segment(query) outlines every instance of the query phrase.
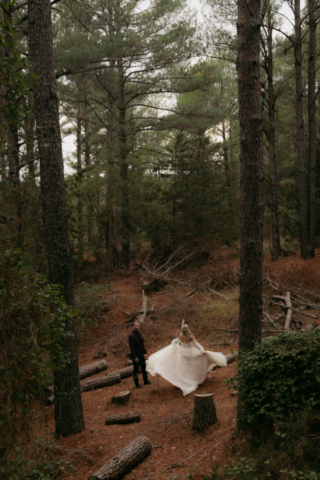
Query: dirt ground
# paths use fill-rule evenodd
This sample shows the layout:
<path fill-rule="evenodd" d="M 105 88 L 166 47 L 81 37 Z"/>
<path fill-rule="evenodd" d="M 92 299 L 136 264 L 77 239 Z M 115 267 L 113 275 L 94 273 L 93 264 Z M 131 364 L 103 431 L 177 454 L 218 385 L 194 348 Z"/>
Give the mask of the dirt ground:
<path fill-rule="evenodd" d="M 234 440 L 236 420 L 236 397 L 225 381 L 236 374 L 237 362 L 209 373 L 196 393 L 213 393 L 219 422 L 201 435 L 192 431 L 193 394 L 183 397 L 182 392 L 159 376 L 150 379 L 155 382 L 140 389 L 135 389 L 132 376 L 114 386 L 82 394 L 86 430 L 80 434 L 59 440 L 59 444 L 63 458 L 71 458 L 75 469 L 70 479 L 85 480 L 113 457 L 132 440 L 139 435 L 144 435 L 149 439 L 153 447 L 150 455 L 124 478 L 128 480 L 159 479 L 187 479 L 190 471 L 196 479 L 205 474 L 210 474 L 212 465 L 216 462 L 225 462 L 230 454 L 228 447 Z M 156 300 L 154 315 L 147 317 L 142 329 L 147 341 L 148 355 L 169 344 L 174 337 L 181 324 L 182 318 L 186 317 L 198 340 L 207 350 L 220 351 L 226 354 L 237 350 L 237 341 L 235 335 L 214 328 L 235 328 L 238 309 L 238 291 L 236 287 L 223 289 L 223 294 L 227 296 L 228 300 L 202 292 L 192 298 L 186 297 L 187 288 L 178 290 L 173 286 L 169 286 L 147 297 L 149 306 Z M 95 375 L 99 377 L 127 366 L 129 349 L 128 340 L 129 329 L 120 326 L 128 317 L 122 312 L 139 311 L 141 303 L 141 288 L 137 274 L 114 281 L 112 291 L 121 290 L 110 298 L 110 309 L 104 320 L 79 349 L 79 360 L 80 366 L 92 363 L 107 352 L 108 370 Z M 320 286 L 320 257 L 305 262 L 297 256 L 283 258 L 274 264 L 267 256 L 264 268 L 272 278 L 279 279 L 291 276 L 299 280 L 307 277 L 314 287 Z M 134 424 L 105 426 L 104 420 L 106 415 L 112 413 L 123 413 L 137 410 L 141 412 L 142 422 Z M 112 395 L 129 389 L 133 395 L 125 406 L 118 406 L 111 403 Z M 54 431 L 54 406 L 48 410 L 50 427 Z M 238 260 L 234 260 L 234 267 L 238 269 Z M 174 304 L 173 310 L 166 306 Z"/>

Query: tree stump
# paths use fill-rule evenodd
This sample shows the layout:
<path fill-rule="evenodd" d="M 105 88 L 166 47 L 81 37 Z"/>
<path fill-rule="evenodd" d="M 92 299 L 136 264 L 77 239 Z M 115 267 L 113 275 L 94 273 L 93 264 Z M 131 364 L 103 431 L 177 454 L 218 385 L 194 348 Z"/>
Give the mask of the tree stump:
<path fill-rule="evenodd" d="M 141 421 L 141 416 L 139 411 L 137 412 L 133 412 L 122 414 L 120 414 L 110 415 L 105 418 L 105 424 L 107 425 L 120 424 L 127 424 L 139 422 Z"/>
<path fill-rule="evenodd" d="M 194 394 L 194 413 L 192 429 L 198 432 L 203 432 L 210 426 L 216 423 L 217 421 L 216 411 L 213 396 L 213 392 L 208 394 Z"/>
<path fill-rule="evenodd" d="M 123 405 L 129 401 L 131 394 L 131 392 L 129 391 L 124 391 L 117 394 L 112 398 L 112 403 L 117 403 L 115 404 Z"/>
<path fill-rule="evenodd" d="M 102 360 L 91 364 L 80 367 L 79 370 L 80 379 L 83 379 L 93 375 L 107 369 L 107 364 L 106 360 Z"/>
<path fill-rule="evenodd" d="M 91 379 L 80 382 L 82 392 L 93 390 L 110 386 L 121 382 L 121 378 L 119 374 L 110 373 L 108 375 L 94 379 Z"/>
<path fill-rule="evenodd" d="M 91 476 L 90 476 L 89 480 L 120 480 L 128 473 L 145 458 L 151 453 L 152 446 L 148 438 L 144 436 L 138 436 L 123 449 L 112 459 Z"/>

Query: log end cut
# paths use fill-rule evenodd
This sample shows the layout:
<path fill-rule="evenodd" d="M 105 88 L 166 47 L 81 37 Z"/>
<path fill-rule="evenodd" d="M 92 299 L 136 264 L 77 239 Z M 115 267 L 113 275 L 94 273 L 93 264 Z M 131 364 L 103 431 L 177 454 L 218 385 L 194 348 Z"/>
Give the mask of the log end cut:
<path fill-rule="evenodd" d="M 123 405 L 129 401 L 131 394 L 131 392 L 129 391 L 123 391 L 113 396 L 112 401 L 112 403 L 117 403 L 115 404 Z"/>

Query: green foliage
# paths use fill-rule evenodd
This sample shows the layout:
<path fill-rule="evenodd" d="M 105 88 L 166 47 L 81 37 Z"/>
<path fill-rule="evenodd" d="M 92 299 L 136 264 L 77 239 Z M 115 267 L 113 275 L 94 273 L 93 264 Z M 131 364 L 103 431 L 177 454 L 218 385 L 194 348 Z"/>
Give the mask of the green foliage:
<path fill-rule="evenodd" d="M 320 405 L 320 332 L 316 330 L 312 332 L 293 332 L 266 339 L 261 343 L 256 345 L 252 351 L 243 353 L 241 357 L 239 372 L 235 380 L 236 386 L 239 390 L 243 404 L 243 417 L 240 421 L 244 429 L 248 428 L 260 434 L 266 431 L 272 431 L 277 423 L 291 415 L 298 415 L 302 407 L 308 405 L 312 408 Z"/>
<path fill-rule="evenodd" d="M 68 361 L 68 357 L 62 354 L 61 343 L 65 335 L 70 334 L 64 330 L 66 322 L 75 315 L 73 309 L 66 305 L 60 294 L 58 286 L 47 286 L 37 274 L 30 271 L 24 263 L 20 251 L 8 248 L 0 253 L 0 349 L 1 353 L 0 362 L 0 443 L 8 454 L 17 438 L 22 441 L 24 436 L 27 432 L 32 405 L 45 397 L 45 387 L 52 381 L 51 374 L 51 367 L 63 368 L 64 363 Z"/>
<path fill-rule="evenodd" d="M 82 281 L 76 288 L 75 297 L 75 304 L 77 311 L 79 320 L 77 328 L 77 333 L 81 340 L 90 335 L 91 329 L 98 326 L 105 316 L 109 309 L 110 300 L 104 299 L 100 297 L 101 293 L 105 293 L 107 285 L 92 285 Z"/>
<path fill-rule="evenodd" d="M 73 469 L 72 462 L 57 458 L 56 451 L 56 447 L 53 441 L 46 436 L 33 441 L 32 443 L 28 445 L 28 449 L 23 449 L 19 447 L 15 447 L 14 454 L 7 463 L 5 467 L 0 468 L 0 477 L 11 480 L 53 480 L 68 474 Z"/>

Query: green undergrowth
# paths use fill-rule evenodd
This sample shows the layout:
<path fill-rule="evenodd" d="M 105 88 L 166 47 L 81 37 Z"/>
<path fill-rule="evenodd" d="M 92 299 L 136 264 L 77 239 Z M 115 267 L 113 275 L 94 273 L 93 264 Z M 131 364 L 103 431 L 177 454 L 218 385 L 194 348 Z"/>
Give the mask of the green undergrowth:
<path fill-rule="evenodd" d="M 108 293 L 109 285 L 95 285 L 84 282 L 77 285 L 75 293 L 75 306 L 80 320 L 77 326 L 77 333 L 80 340 L 84 340 L 90 336 L 92 329 L 96 328 L 105 318 L 105 316 L 109 310 L 111 300 L 109 296 L 103 297 L 104 294 Z"/>
<path fill-rule="evenodd" d="M 242 354 L 238 373 L 231 382 L 231 388 L 238 388 L 241 408 L 238 420 L 238 434 L 229 445 L 227 454 L 228 458 L 233 457 L 226 465 L 215 465 L 210 475 L 200 476 L 193 472 L 188 476 L 190 480 L 320 480 L 320 332 L 316 330 L 312 332 L 293 332 L 266 339 L 255 346 L 253 350 Z"/>
<path fill-rule="evenodd" d="M 0 478 L 8 480 L 54 480 L 58 478 L 62 479 L 68 476 L 73 470 L 73 466 L 71 461 L 60 458 L 57 454 L 57 446 L 47 433 L 45 435 L 28 443 L 23 447 L 16 446 L 10 456 L 7 460 L 5 465 L 0 470 Z"/>

